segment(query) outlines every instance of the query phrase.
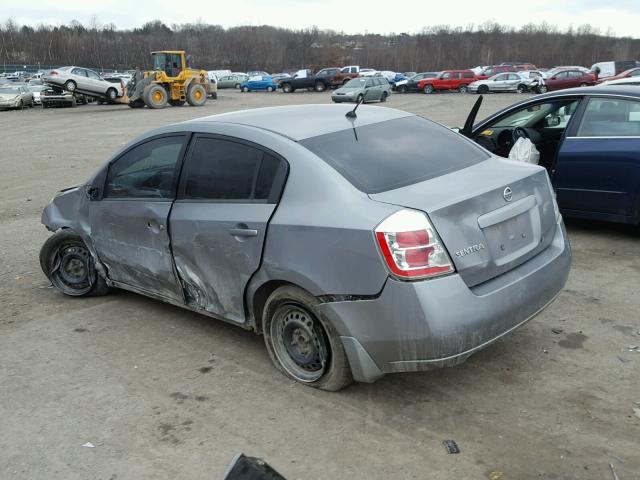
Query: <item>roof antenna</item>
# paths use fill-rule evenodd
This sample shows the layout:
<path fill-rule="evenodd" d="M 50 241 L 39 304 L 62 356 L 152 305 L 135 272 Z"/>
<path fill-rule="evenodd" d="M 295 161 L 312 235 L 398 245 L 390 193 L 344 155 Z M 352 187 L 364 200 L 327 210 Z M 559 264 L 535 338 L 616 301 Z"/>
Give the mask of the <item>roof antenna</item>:
<path fill-rule="evenodd" d="M 366 97 L 369 90 L 365 90 L 364 94 L 362 97 L 360 101 L 359 100 L 353 110 L 350 111 L 345 114 L 346 117 L 352 119 L 357 118 L 356 110 L 364 101 Z"/>

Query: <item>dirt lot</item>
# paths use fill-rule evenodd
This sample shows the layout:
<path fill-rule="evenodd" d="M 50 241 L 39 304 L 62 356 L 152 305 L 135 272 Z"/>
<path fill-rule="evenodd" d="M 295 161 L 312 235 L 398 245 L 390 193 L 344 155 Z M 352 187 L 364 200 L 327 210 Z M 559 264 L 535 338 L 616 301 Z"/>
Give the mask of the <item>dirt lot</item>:
<path fill-rule="evenodd" d="M 575 259 L 567 288 L 553 305 L 525 327 L 478 354 L 459 367 L 433 372 L 388 376 L 372 385 L 358 384 L 340 393 L 327 393 L 294 384 L 275 371 L 270 364 L 261 337 L 226 324 L 129 293 L 115 291 L 109 296 L 90 299 L 69 299 L 50 288 L 37 263 L 38 250 L 49 233 L 40 224 L 40 211 L 58 189 L 82 182 L 117 147 L 150 128 L 205 115 L 245 108 L 293 103 L 329 103 L 328 93 L 241 93 L 223 91 L 219 100 L 200 108 L 169 108 L 163 111 L 131 110 L 125 106 L 83 106 L 73 109 L 0 112 L 0 479 L 217 479 L 235 453 L 241 452 L 265 458 L 289 479 L 611 479 L 610 462 L 621 480 L 640 479 L 640 352 L 629 351 L 629 346 L 640 345 L 640 229 L 613 225 L 567 221 Z M 462 125 L 475 95 L 445 94 L 432 95 L 392 95 L 387 105 L 420 113 L 451 126 Z M 487 98 L 480 117 L 519 99 L 517 95 L 492 95 Z M 448 456 L 440 442 L 455 439 L 462 453 Z M 90 441 L 96 448 L 81 446 Z"/>

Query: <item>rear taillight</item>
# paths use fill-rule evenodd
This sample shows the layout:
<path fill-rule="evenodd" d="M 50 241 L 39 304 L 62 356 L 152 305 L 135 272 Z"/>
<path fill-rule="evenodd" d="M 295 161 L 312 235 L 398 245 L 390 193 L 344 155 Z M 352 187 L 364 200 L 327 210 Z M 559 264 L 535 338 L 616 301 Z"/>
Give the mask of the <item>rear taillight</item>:
<path fill-rule="evenodd" d="M 414 210 L 401 210 L 386 218 L 374 231 L 378 245 L 387 267 L 394 276 L 405 279 L 417 279 L 438 276 L 453 272 L 454 268 L 448 255 L 437 234 L 425 214 Z"/>

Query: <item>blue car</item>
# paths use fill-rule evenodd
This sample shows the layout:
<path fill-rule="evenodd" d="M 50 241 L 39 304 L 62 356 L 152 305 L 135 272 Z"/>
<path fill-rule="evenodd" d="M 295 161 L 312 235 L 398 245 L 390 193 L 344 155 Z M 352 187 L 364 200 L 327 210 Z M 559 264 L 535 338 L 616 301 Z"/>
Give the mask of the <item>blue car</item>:
<path fill-rule="evenodd" d="M 278 85 L 271 76 L 254 76 L 242 83 L 240 87 L 242 92 L 259 91 L 267 91 L 271 92 L 276 90 Z"/>
<path fill-rule="evenodd" d="M 640 224 L 640 89 L 631 85 L 574 88 L 537 96 L 507 107 L 473 126 L 480 100 L 473 110 L 461 132 L 496 155 L 507 157 L 512 147 L 520 137 L 530 138 L 540 153 L 539 164 L 547 169 L 562 213 L 566 216 L 631 224 Z"/>

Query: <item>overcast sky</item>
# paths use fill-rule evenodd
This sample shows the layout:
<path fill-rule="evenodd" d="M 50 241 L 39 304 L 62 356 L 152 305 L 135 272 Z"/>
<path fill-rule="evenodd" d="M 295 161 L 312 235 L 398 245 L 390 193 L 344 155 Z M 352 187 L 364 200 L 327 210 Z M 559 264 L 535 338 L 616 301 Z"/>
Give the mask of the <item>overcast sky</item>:
<path fill-rule="evenodd" d="M 399 32 L 416 33 L 426 26 L 446 24 L 454 26 L 477 25 L 489 20 L 518 27 L 527 23 L 541 23 L 545 21 L 562 28 L 590 24 L 605 33 L 610 29 L 615 35 L 640 38 L 640 0 L 530 0 L 526 1 L 508 0 L 457 0 L 450 2 L 432 2 L 431 8 L 419 1 L 365 0 L 191 0 L 185 3 L 166 0 L 101 0 L 94 2 L 64 2 L 49 0 L 3 1 L 0 21 L 12 18 L 20 24 L 66 24 L 75 19 L 87 24 L 94 15 L 100 24 L 113 23 L 119 28 L 132 28 L 157 18 L 168 24 L 194 22 L 199 19 L 206 23 L 219 24 L 227 27 L 241 25 L 261 25 L 266 24 L 297 29 L 313 26 L 351 33 L 382 33 Z M 445 8 L 448 3 L 452 8 Z"/>

